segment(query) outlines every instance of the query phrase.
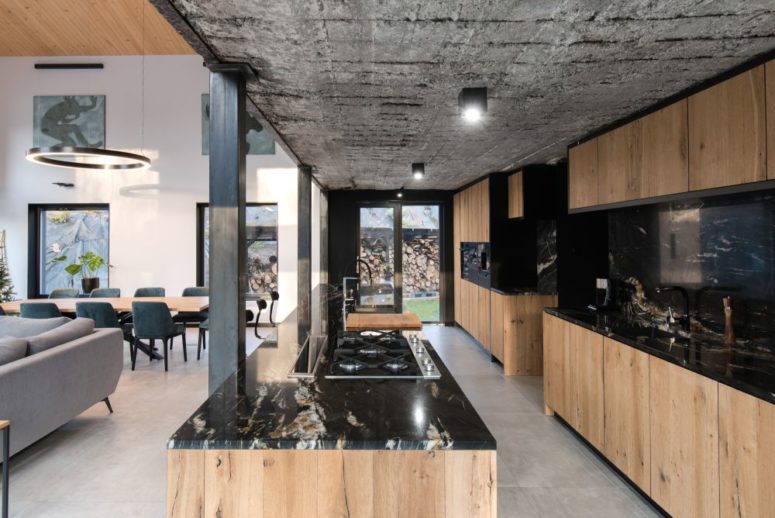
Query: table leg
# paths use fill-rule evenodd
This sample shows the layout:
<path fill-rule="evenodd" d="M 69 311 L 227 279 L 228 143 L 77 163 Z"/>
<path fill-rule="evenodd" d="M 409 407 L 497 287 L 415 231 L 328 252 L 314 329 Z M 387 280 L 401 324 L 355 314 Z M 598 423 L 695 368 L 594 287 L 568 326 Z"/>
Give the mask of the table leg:
<path fill-rule="evenodd" d="M 135 343 L 136 349 L 142 352 L 152 358 L 157 360 L 161 360 L 164 358 L 158 353 L 153 351 L 149 344 L 143 343 L 140 339 L 135 339 Z"/>
<path fill-rule="evenodd" d="M 10 446 L 10 426 L 7 426 L 3 431 L 3 455 L 2 482 L 3 486 L 2 491 L 2 518 L 8 518 L 9 512 L 9 468 Z"/>

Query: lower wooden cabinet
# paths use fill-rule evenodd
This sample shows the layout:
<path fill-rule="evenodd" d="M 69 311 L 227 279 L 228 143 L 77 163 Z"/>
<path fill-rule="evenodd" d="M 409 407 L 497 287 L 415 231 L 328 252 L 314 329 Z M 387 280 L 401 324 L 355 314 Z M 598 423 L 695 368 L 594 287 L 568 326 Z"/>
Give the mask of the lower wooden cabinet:
<path fill-rule="evenodd" d="M 461 280 L 460 285 L 460 319 L 459 324 L 489 351 L 490 349 L 490 290 L 477 285 L 465 280 Z"/>
<path fill-rule="evenodd" d="M 649 412 L 650 406 L 649 395 L 649 355 L 612 339 L 604 338 L 604 379 L 605 437 L 603 453 L 611 462 L 646 493 L 650 495 L 650 447 Z"/>
<path fill-rule="evenodd" d="M 545 404 L 548 411 L 556 412 L 593 445 L 602 451 L 604 440 L 603 365 L 603 336 L 581 327 L 574 325 L 545 313 L 544 318 L 544 374 Z"/>
<path fill-rule="evenodd" d="M 573 325 L 570 329 L 569 340 L 572 357 L 571 379 L 572 387 L 572 403 L 574 415 L 572 424 L 577 431 L 599 450 L 603 449 L 604 439 L 603 340 L 603 336 L 599 334 L 581 327 Z"/>
<path fill-rule="evenodd" d="M 503 363 L 505 376 L 521 375 L 543 375 L 543 334 L 542 317 L 544 308 L 557 305 L 556 295 L 503 295 L 492 291 L 490 308 L 491 312 L 491 329 L 490 334 L 491 354 Z"/>
<path fill-rule="evenodd" d="M 749 395 L 724 385 L 719 385 L 719 407 L 720 505 L 720 516 L 725 517 L 749 518 L 775 515 L 775 405 Z"/>
<path fill-rule="evenodd" d="M 719 516 L 719 451 L 718 434 L 719 426 L 718 383 L 681 367 L 650 356 L 650 380 L 651 486 L 651 498 L 673 516 L 682 517 L 714 518 Z"/>

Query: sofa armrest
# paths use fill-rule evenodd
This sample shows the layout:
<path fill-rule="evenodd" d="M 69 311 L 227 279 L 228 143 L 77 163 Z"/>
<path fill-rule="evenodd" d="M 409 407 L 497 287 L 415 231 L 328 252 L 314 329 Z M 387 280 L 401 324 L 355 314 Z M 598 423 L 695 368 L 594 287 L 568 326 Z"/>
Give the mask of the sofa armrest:
<path fill-rule="evenodd" d="M 0 367 L 0 419 L 9 419 L 13 428 L 11 436 L 11 448 L 12 454 L 51 432 L 115 391 L 123 366 L 123 341 L 121 329 L 100 329 L 86 336 L 10 363 Z"/>

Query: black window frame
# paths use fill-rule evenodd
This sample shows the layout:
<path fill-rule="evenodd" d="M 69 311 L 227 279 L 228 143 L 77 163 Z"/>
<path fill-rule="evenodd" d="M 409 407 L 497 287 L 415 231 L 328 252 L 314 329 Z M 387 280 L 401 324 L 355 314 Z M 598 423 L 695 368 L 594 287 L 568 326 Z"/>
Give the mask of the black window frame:
<path fill-rule="evenodd" d="M 205 266 L 204 263 L 204 220 L 205 208 L 209 207 L 209 202 L 197 202 L 196 207 L 196 286 L 205 286 L 204 279 Z M 277 235 L 278 261 L 278 291 L 280 282 L 279 275 L 280 271 L 279 266 L 280 246 L 279 203 L 275 202 L 251 202 L 246 204 L 246 209 L 250 207 L 272 206 L 276 208 L 278 220 L 276 226 Z M 253 300 L 261 298 L 261 294 L 252 293 L 249 290 L 246 295 L 247 300 Z M 244 252 L 247 254 L 247 245 Z"/>
<path fill-rule="evenodd" d="M 48 294 L 41 293 L 40 288 L 42 261 L 41 253 L 43 252 L 41 245 L 41 214 L 47 211 L 71 211 L 94 210 L 107 210 L 110 226 L 110 203 L 54 203 L 52 204 L 28 204 L 28 267 L 27 298 L 31 299 L 40 298 L 47 298 Z M 110 232 L 108 238 L 108 255 L 105 259 L 110 264 Z M 110 284 L 110 269 L 108 269 L 108 284 Z"/>

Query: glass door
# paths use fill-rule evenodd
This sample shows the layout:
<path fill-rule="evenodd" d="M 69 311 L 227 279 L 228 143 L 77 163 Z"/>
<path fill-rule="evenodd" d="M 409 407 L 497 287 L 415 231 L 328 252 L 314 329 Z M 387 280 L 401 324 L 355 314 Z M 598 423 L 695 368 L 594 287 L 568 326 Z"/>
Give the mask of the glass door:
<path fill-rule="evenodd" d="M 424 322 L 440 322 L 440 243 L 440 206 L 436 204 L 402 205 L 401 229 L 403 310 L 413 312 Z"/>
<path fill-rule="evenodd" d="M 359 305 L 380 308 L 395 308 L 400 300 L 400 267 L 396 253 L 396 217 L 397 207 L 392 205 L 384 206 L 364 206 L 360 208 L 359 217 L 359 258 L 360 283 L 359 292 L 360 298 Z"/>

